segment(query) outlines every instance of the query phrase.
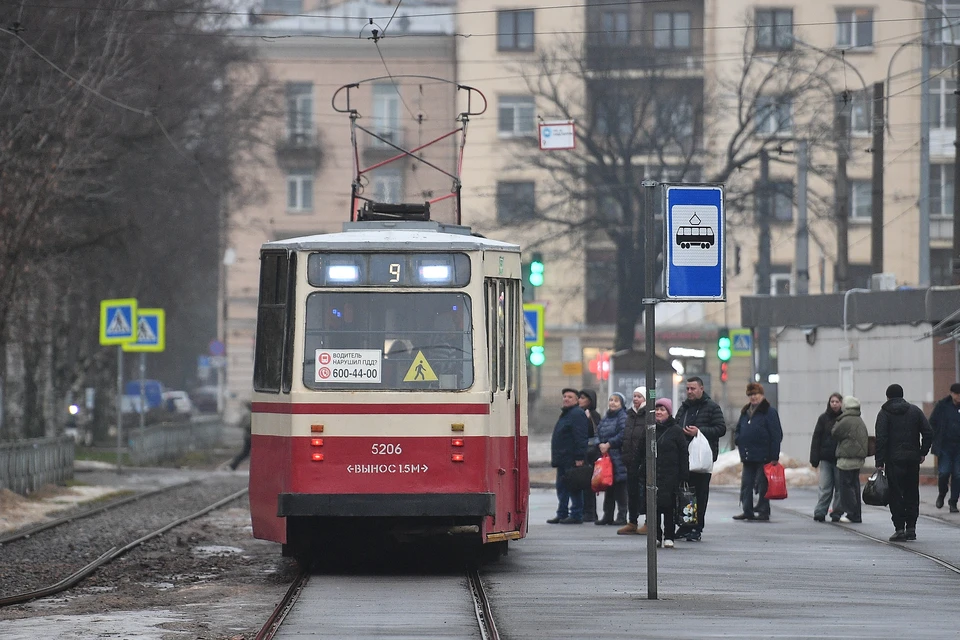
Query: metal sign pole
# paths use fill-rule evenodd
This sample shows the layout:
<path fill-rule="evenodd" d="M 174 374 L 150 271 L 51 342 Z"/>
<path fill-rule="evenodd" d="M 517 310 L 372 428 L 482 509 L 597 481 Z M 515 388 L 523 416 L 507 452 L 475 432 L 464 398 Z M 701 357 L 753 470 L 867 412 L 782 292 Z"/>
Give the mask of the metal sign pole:
<path fill-rule="evenodd" d="M 657 556 L 656 545 L 659 516 L 657 509 L 656 464 L 656 438 L 655 405 L 657 399 L 655 369 L 655 306 L 658 300 L 654 299 L 656 258 L 654 192 L 658 183 L 654 181 L 643 181 L 644 255 L 644 297 L 642 301 L 645 309 L 645 347 L 646 361 L 645 374 L 647 391 L 646 420 L 646 489 L 647 537 L 647 577 L 648 599 L 658 600 L 657 575 Z"/>
<path fill-rule="evenodd" d="M 116 401 L 117 417 L 117 449 L 116 453 L 117 461 L 117 472 L 120 473 L 122 467 L 121 463 L 122 431 L 122 409 L 123 387 L 123 352 L 122 345 L 117 345 L 117 397 Z"/>
<path fill-rule="evenodd" d="M 140 359 L 139 371 L 140 377 L 140 435 L 142 439 L 144 437 L 145 425 L 146 404 L 145 381 L 145 368 L 146 370 L 145 352 L 140 352 Z"/>

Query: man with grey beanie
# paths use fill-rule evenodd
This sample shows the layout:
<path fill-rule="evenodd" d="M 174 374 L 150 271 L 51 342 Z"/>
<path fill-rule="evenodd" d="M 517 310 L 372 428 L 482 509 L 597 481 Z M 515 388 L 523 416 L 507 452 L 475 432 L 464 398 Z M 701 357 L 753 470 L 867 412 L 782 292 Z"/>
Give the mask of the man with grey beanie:
<path fill-rule="evenodd" d="M 876 464 L 878 469 L 884 469 L 888 478 L 890 491 L 889 507 L 896 532 L 888 539 L 892 541 L 917 540 L 916 527 L 919 511 L 919 468 L 930 449 L 932 437 L 932 429 L 923 412 L 916 406 L 905 401 L 903 388 L 898 384 L 891 384 L 886 391 L 887 400 L 882 406 L 876 421 Z"/>

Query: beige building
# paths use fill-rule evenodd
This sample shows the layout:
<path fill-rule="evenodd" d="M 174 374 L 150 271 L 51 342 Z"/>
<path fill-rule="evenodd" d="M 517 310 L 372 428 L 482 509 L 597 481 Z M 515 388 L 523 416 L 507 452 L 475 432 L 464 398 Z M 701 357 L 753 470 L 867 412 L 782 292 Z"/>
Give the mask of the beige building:
<path fill-rule="evenodd" d="M 686 179 L 707 179 L 721 170 L 730 139 L 737 139 L 741 154 L 728 178 L 726 303 L 666 303 L 657 307 L 658 355 L 667 358 L 670 347 L 702 349 L 706 358 L 680 359 L 687 373 L 704 370 L 728 413 L 741 404 L 741 387 L 753 375 L 750 357 L 733 357 L 728 385 L 720 385 L 716 346 L 717 328 L 740 326 L 739 297 L 756 293 L 785 295 L 797 292 L 797 140 L 807 140 L 810 160 L 807 192 L 809 293 L 832 292 L 838 252 L 834 204 L 837 95 L 849 126 L 848 287 L 865 287 L 870 281 L 872 140 L 870 103 L 863 94 L 879 81 L 886 86 L 883 272 L 894 274 L 897 285 L 920 285 L 921 90 L 929 91 L 930 140 L 929 175 L 930 237 L 929 281 L 936 285 L 948 281 L 952 219 L 952 157 L 957 113 L 949 47 L 931 46 L 930 80 L 922 83 L 920 46 L 925 6 L 912 0 L 877 3 L 710 0 L 561 4 L 537 0 L 460 0 L 453 11 L 402 3 L 396 19 L 410 12 L 403 24 L 419 37 L 381 40 L 392 74 L 418 73 L 454 79 L 484 92 L 488 111 L 470 121 L 463 167 L 463 222 L 492 238 L 515 241 L 545 257 L 545 283 L 531 294 L 546 307 L 546 363 L 532 370 L 531 386 L 543 400 L 530 414 L 550 423 L 560 387 L 599 386 L 589 367 L 591 360 L 612 346 L 616 308 L 611 239 L 601 233 L 565 233 L 569 223 L 596 213 L 568 196 L 584 186 L 573 179 L 561 181 L 536 165 L 567 161 L 575 164 L 578 151 L 536 152 L 537 123 L 571 118 L 582 124 L 598 118 L 587 107 L 595 87 L 588 85 L 598 61 L 613 53 L 623 83 L 638 82 L 653 68 L 665 99 L 672 98 L 669 121 L 692 142 L 691 153 L 641 151 L 631 160 L 662 177 L 687 161 L 694 167 Z M 365 27 L 346 18 L 371 13 L 388 16 L 393 5 L 304 1 L 292 12 L 316 17 L 289 17 L 250 27 L 247 32 L 289 36 L 256 42 L 289 115 L 276 123 L 278 146 L 264 151 L 265 201 L 233 213 L 230 244 L 239 257 L 227 270 L 227 325 L 230 390 L 242 398 L 250 380 L 256 288 L 256 246 L 269 238 L 336 229 L 349 213 L 349 121 L 329 108 L 331 93 L 343 83 L 383 74 L 383 62 L 369 40 L 356 36 Z M 753 188 L 759 176 L 758 138 L 771 141 L 771 273 L 768 281 L 757 282 L 758 239 Z M 377 179 L 374 192 L 416 201 L 450 187 L 444 182 L 423 186 L 409 168 Z M 294 162 L 283 157 L 291 141 L 291 111 L 308 84 L 310 121 L 305 154 L 296 130 Z M 930 1 L 929 16 L 960 16 L 960 5 Z M 398 121 L 410 121 L 402 103 L 380 112 L 368 97 L 372 117 L 401 111 Z M 555 87 L 561 105 L 533 97 L 536 88 Z M 555 224 L 515 219 L 535 210 L 559 221 Z M 451 116 L 464 106 L 451 94 L 431 99 L 448 101 Z M 950 41 L 950 32 L 932 29 L 931 42 Z M 553 56 L 552 72 L 536 68 L 541 56 Z M 395 124 L 397 135 L 410 142 L 410 126 Z M 422 99 L 417 88 L 400 103 Z M 312 191 L 309 207 L 303 200 L 307 183 Z M 455 158 L 452 146 L 439 155 Z"/>

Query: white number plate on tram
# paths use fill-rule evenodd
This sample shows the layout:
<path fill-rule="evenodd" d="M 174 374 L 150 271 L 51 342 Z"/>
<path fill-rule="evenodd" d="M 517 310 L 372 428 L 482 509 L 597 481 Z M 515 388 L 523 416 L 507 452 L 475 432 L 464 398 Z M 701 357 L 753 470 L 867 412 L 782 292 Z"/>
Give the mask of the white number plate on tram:
<path fill-rule="evenodd" d="M 382 350 L 329 350 L 317 349 L 315 359 L 315 382 L 321 383 L 328 382 L 353 383 L 380 383 L 381 379 Z"/>

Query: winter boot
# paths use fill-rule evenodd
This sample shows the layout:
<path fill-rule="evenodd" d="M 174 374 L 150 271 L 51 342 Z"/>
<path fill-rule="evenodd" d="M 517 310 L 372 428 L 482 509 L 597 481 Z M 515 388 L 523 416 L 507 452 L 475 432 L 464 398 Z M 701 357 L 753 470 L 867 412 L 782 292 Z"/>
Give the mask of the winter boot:
<path fill-rule="evenodd" d="M 638 529 L 637 524 L 633 523 L 627 523 L 627 524 L 618 529 L 617 532 L 618 535 L 627 535 L 636 534 Z"/>
<path fill-rule="evenodd" d="M 944 503 L 948 490 L 949 478 L 950 478 L 949 474 L 942 474 L 938 476 L 938 496 L 935 504 L 937 509 L 943 509 Z"/>
<path fill-rule="evenodd" d="M 915 526 L 912 527 L 908 526 L 905 531 L 905 540 L 910 541 L 914 541 L 917 539 L 916 528 Z"/>
<path fill-rule="evenodd" d="M 902 529 L 897 529 L 894 534 L 889 537 L 889 541 L 905 541 L 907 538 L 906 530 Z"/>

